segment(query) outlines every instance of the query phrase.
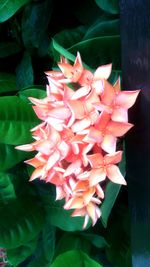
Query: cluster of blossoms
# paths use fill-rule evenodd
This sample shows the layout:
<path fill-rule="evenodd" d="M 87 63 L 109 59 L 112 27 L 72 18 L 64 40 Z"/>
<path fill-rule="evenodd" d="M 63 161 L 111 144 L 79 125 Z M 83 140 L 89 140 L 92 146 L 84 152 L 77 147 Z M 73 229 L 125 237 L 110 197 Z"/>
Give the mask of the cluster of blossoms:
<path fill-rule="evenodd" d="M 115 183 L 122 184 L 127 184 L 117 166 L 122 158 L 122 151 L 116 151 L 116 146 L 117 138 L 123 136 L 133 125 L 128 122 L 127 110 L 133 105 L 140 90 L 132 91 L 120 91 L 120 79 L 112 86 L 107 80 L 111 73 L 111 64 L 98 67 L 94 73 L 84 68 L 78 52 L 74 65 L 71 65 L 63 56 L 58 64 L 61 71 L 52 71 L 46 72 L 49 85 L 47 85 L 47 96 L 43 99 L 29 98 L 34 105 L 33 108 L 38 118 L 42 120 L 42 123 L 31 130 L 35 142 L 17 147 L 17 149 L 28 151 L 38 151 L 35 157 L 25 162 L 35 167 L 35 169 L 29 181 L 39 178 L 56 185 L 56 200 L 65 199 L 64 210 L 74 209 L 72 216 L 85 216 L 84 229 L 90 217 L 94 225 L 101 214 L 99 205 L 104 197 L 104 193 L 101 184 L 107 178 Z"/>

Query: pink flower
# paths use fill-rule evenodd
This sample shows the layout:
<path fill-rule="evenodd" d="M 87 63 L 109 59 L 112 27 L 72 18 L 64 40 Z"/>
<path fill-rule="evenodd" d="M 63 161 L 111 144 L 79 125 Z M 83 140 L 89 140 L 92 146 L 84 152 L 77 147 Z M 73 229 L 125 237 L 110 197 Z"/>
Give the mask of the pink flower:
<path fill-rule="evenodd" d="M 140 90 L 134 91 L 120 91 L 120 79 L 113 87 L 107 80 L 111 73 L 112 64 L 98 67 L 94 73 L 91 72 L 83 67 L 82 61 L 79 52 L 73 65 L 71 65 L 63 56 L 58 64 L 60 71 L 52 71 L 46 72 L 49 84 L 46 88 L 47 95 L 44 99 L 29 98 L 34 105 L 33 108 L 41 123 L 31 130 L 32 135 L 35 141 L 30 144 L 15 147 L 18 149 L 28 151 L 35 151 L 38 153 L 31 159 L 24 162 L 31 165 L 35 168 L 31 176 L 30 181 L 39 178 L 56 186 L 56 200 L 61 199 L 65 199 L 65 203 L 64 208 L 67 210 L 74 209 L 72 216 L 86 216 L 83 227 L 85 228 L 90 218 L 94 226 L 101 215 L 99 207 L 104 197 L 104 192 L 101 183 L 108 178 L 113 182 L 126 185 L 126 182 L 117 165 L 122 160 L 122 151 L 116 152 L 117 144 L 117 138 L 123 136 L 133 125 L 127 122 L 127 111 L 134 103 Z M 71 89 L 71 85 L 76 90 Z"/>

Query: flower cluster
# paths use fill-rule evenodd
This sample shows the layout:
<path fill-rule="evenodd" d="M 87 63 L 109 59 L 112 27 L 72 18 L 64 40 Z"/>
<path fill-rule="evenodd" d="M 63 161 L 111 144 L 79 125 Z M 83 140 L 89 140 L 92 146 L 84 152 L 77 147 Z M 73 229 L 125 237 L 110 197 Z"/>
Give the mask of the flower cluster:
<path fill-rule="evenodd" d="M 37 151 L 35 157 L 25 162 L 35 168 L 29 181 L 39 178 L 56 185 L 56 199 L 59 200 L 65 198 L 65 202 L 64 209 L 74 209 L 72 216 L 85 216 L 84 229 L 90 217 L 94 225 L 101 214 L 99 205 L 104 197 L 104 193 L 101 184 L 107 178 L 116 183 L 125 185 L 126 183 L 117 165 L 122 160 L 122 151 L 116 151 L 117 138 L 123 136 L 133 125 L 128 122 L 127 110 L 133 105 L 140 90 L 132 91 L 120 91 L 120 79 L 112 86 L 107 80 L 111 73 L 111 64 L 98 67 L 94 73 L 84 68 L 81 59 L 79 52 L 73 65 L 71 65 L 63 56 L 58 64 L 61 71 L 52 71 L 46 72 L 49 85 L 47 85 L 47 96 L 43 99 L 29 98 L 34 105 L 33 108 L 38 118 L 42 120 L 42 123 L 31 130 L 35 142 L 17 147 L 17 149 L 28 151 Z"/>

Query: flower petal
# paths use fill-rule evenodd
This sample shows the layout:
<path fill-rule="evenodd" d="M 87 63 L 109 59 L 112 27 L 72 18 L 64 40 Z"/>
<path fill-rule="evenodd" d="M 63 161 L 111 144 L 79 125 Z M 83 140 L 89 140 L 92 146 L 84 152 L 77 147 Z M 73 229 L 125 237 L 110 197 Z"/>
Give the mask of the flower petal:
<path fill-rule="evenodd" d="M 86 86 L 82 87 L 80 89 L 76 90 L 71 99 L 74 100 L 85 96 L 88 95 L 91 89 L 89 86 Z"/>
<path fill-rule="evenodd" d="M 82 163 L 80 159 L 77 160 L 69 165 L 65 171 L 64 176 L 65 177 L 70 175 L 75 172 L 75 170 L 81 167 Z"/>
<path fill-rule="evenodd" d="M 119 107 L 121 108 L 116 107 L 118 108 L 114 108 L 112 113 L 111 118 L 113 121 L 124 122 L 128 122 L 128 114 L 126 109 Z"/>
<path fill-rule="evenodd" d="M 113 136 L 120 137 L 122 136 L 133 127 L 133 124 L 122 122 L 120 122 L 110 121 L 107 126 L 107 132 L 108 134 L 112 134 Z"/>
<path fill-rule="evenodd" d="M 91 122 L 89 118 L 85 118 L 81 120 L 79 120 L 73 124 L 71 128 L 74 133 L 76 133 L 83 130 L 87 128 L 91 125 Z"/>
<path fill-rule="evenodd" d="M 133 91 L 122 91 L 119 93 L 118 94 L 116 98 L 116 105 L 118 105 L 126 109 L 128 109 L 133 106 L 140 91 L 141 90 L 137 90 Z"/>
<path fill-rule="evenodd" d="M 69 209 L 80 209 L 84 207 L 84 202 L 82 198 L 80 197 L 75 197 L 77 198 L 72 198 L 68 201 L 66 203 L 64 206 L 64 209 L 68 210 Z"/>
<path fill-rule="evenodd" d="M 105 163 L 109 165 L 110 164 L 115 164 L 119 163 L 122 159 L 122 155 L 123 151 L 118 151 L 112 154 L 108 154 L 104 156 Z"/>
<path fill-rule="evenodd" d="M 94 74 L 94 80 L 105 79 L 107 80 L 109 77 L 111 73 L 112 69 L 112 64 L 106 64 L 108 65 L 103 65 L 97 68 Z"/>
<path fill-rule="evenodd" d="M 120 184 L 126 185 L 126 182 L 119 169 L 116 165 L 111 165 L 107 167 L 107 176 L 111 181 L 115 183 Z"/>
<path fill-rule="evenodd" d="M 56 151 L 53 152 L 53 153 L 49 158 L 46 165 L 46 171 L 50 170 L 58 161 L 60 158 L 60 152 L 56 150 Z"/>
<path fill-rule="evenodd" d="M 87 155 L 87 157 L 92 168 L 97 168 L 101 166 L 103 166 L 104 162 L 104 158 L 102 154 L 98 153 L 90 155 Z"/>
<path fill-rule="evenodd" d="M 90 173 L 90 175 L 89 182 L 90 186 L 94 186 L 101 182 L 102 180 L 103 182 L 106 178 L 106 170 L 102 167 L 103 168 L 92 169 Z"/>
<path fill-rule="evenodd" d="M 105 134 L 101 143 L 101 147 L 105 152 L 110 153 L 114 153 L 116 150 L 116 146 L 117 138 L 114 136 L 110 134 Z"/>
<path fill-rule="evenodd" d="M 105 81 L 104 82 L 104 89 L 102 94 L 101 95 L 101 99 L 102 103 L 109 106 L 109 105 L 113 104 L 113 102 L 115 98 L 115 92 L 113 87 L 109 82 Z"/>

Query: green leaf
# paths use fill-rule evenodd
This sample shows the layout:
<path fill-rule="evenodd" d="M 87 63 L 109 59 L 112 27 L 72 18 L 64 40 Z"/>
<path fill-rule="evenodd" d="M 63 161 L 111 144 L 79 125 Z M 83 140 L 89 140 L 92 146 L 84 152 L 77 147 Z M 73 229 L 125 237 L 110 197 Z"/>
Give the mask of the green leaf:
<path fill-rule="evenodd" d="M 29 267 L 49 267 L 53 259 L 55 248 L 55 228 L 49 224 L 47 223 L 46 223 L 42 232 L 42 234 L 40 238 L 35 252 L 30 263 L 26 266 Z"/>
<path fill-rule="evenodd" d="M 118 19 L 112 20 L 104 18 L 104 19 L 101 18 L 92 25 L 89 28 L 84 36 L 83 40 L 91 39 L 92 38 L 104 36 L 108 36 L 119 35 L 119 21 Z"/>
<path fill-rule="evenodd" d="M 23 6 L 30 1 L 28 0 L 1 0 L 0 3 L 0 23 L 5 21 L 9 19 L 11 17 Z"/>
<path fill-rule="evenodd" d="M 107 12 L 113 14 L 118 14 L 119 12 L 119 0 L 104 0 L 106 1 L 102 0 L 95 0 L 95 1 L 99 7 L 106 11 Z"/>
<path fill-rule="evenodd" d="M 84 238 L 85 239 L 89 240 L 91 243 L 93 245 L 98 248 L 105 248 L 107 245 L 108 247 L 108 245 L 105 239 L 103 239 L 105 238 L 99 235 L 86 233 L 80 233 L 80 236 Z"/>
<path fill-rule="evenodd" d="M 83 37 L 86 31 L 86 27 L 82 26 L 79 26 L 79 27 L 71 29 L 66 29 L 58 33 L 54 36 L 54 40 L 58 43 L 65 48 L 68 48 L 72 46 L 76 43 L 80 41 Z"/>
<path fill-rule="evenodd" d="M 64 56 L 64 57 L 73 62 L 74 62 L 76 58 L 76 54 L 77 54 L 75 51 L 75 55 L 74 55 L 68 51 L 68 50 L 64 48 L 53 39 L 53 53 L 54 59 L 56 63 L 59 62 L 60 58 L 60 55 Z M 85 68 L 86 68 L 90 70 L 90 67 L 88 66 L 82 61 Z M 82 55 L 81 56 L 82 58 Z"/>
<path fill-rule="evenodd" d="M 86 254 L 81 251 L 71 250 L 73 251 L 69 251 L 62 254 L 57 257 L 51 266 L 52 267 L 82 267 L 80 266 L 89 267 L 101 267 L 103 266 L 93 260 Z"/>
<path fill-rule="evenodd" d="M 1 156 L 0 157 L 0 171 L 5 171 L 11 168 L 23 160 L 31 157 L 31 153 L 28 153 L 15 149 L 14 146 L 5 144 L 0 144 L 0 152 Z"/>
<path fill-rule="evenodd" d="M 29 89 L 21 90 L 19 93 L 20 98 L 24 99 L 22 100 L 26 100 L 29 98 L 27 97 L 32 97 L 36 98 L 41 99 L 45 97 L 46 97 L 46 91 L 44 87 L 40 86 L 36 86 L 34 87 L 30 87 Z M 45 90 L 40 90 L 43 89 Z"/>
<path fill-rule="evenodd" d="M 49 42 L 49 37 L 47 33 L 48 31 L 48 25 L 51 17 L 53 0 L 46 0 L 44 1 L 39 1 L 32 3 L 26 7 L 23 14 L 22 23 L 22 37 L 24 44 L 27 49 L 28 50 L 32 52 L 36 52 L 37 49 L 41 57 L 42 56 L 46 55 L 48 50 Z"/>
<path fill-rule="evenodd" d="M 74 250 L 81 250 L 86 253 L 89 254 L 90 252 L 91 246 L 90 242 L 86 239 L 82 237 L 83 236 L 75 233 L 64 233 L 64 234 L 60 239 L 57 245 L 55 253 L 55 258 L 59 255 L 67 251 Z"/>
<path fill-rule="evenodd" d="M 68 50 L 70 53 L 75 54 L 79 51 L 84 62 L 93 68 L 97 67 L 100 65 L 104 64 L 113 63 L 113 68 L 116 69 L 120 69 L 121 62 L 120 57 L 120 36 L 116 35 L 112 36 L 105 36 L 93 38 L 88 40 L 82 41 L 69 48 Z"/>
<path fill-rule="evenodd" d="M 16 145 L 31 142 L 32 140 L 30 129 L 37 125 L 39 121 L 33 111 L 32 106 L 27 103 L 18 97 L 16 96 L 12 96 L 10 97 L 6 96 L 4 97 L 0 97 L 0 129 L 1 133 L 0 138 L 0 142 L 3 143 L 12 145 Z"/>
<path fill-rule="evenodd" d="M 5 57 L 19 53 L 21 50 L 21 48 L 17 43 L 13 42 L 1 42 L 0 45 L 0 58 L 5 58 Z"/>
<path fill-rule="evenodd" d="M 75 14 L 78 19 L 81 23 L 83 26 L 83 24 L 87 25 L 91 25 L 92 23 L 103 15 L 103 10 L 99 9 L 96 4 L 95 1 L 91 0 L 90 0 L 83 1 L 78 1 L 78 5 L 76 5 Z"/>
<path fill-rule="evenodd" d="M 15 190 L 12 182 L 10 178 L 11 175 L 10 175 L 6 173 L 0 172 L 0 207 L 1 207 L 3 203 L 4 204 L 11 200 L 12 200 L 16 198 Z"/>
<path fill-rule="evenodd" d="M 84 218 L 78 217 L 71 217 L 71 215 L 72 211 L 70 211 L 64 210 L 63 205 L 64 203 L 61 201 L 55 201 L 51 196 L 51 200 L 50 197 L 47 201 L 47 207 L 48 218 L 49 222 L 53 225 L 56 226 L 65 231 L 80 231 L 84 230 L 82 229 L 84 221 Z M 89 227 L 89 224 L 88 225 Z"/>
<path fill-rule="evenodd" d="M 101 211 L 102 213 L 101 220 L 105 228 L 106 226 L 107 228 L 107 222 L 113 206 L 115 202 L 121 187 L 121 185 L 112 183 L 113 182 L 109 181 L 106 188 L 105 194 L 105 198 L 102 205 L 101 206 Z"/>
<path fill-rule="evenodd" d="M 107 224 L 109 216 L 116 200 L 118 195 L 121 188 L 121 185 L 113 183 L 114 182 L 109 181 L 106 187 L 105 196 L 105 198 L 102 205 L 101 206 L 101 211 L 102 213 L 101 220 L 105 228 L 106 226 L 107 228 Z M 122 174 L 125 178 L 126 170 L 126 166 L 125 151 L 123 154 L 123 158 L 121 162 L 119 163 L 119 167 Z"/>
<path fill-rule="evenodd" d="M 37 244 L 37 237 L 23 245 L 13 249 L 7 249 L 7 257 L 9 264 L 13 265 L 13 267 L 16 267 L 21 263 L 34 252 Z"/>
<path fill-rule="evenodd" d="M 58 62 L 60 59 L 60 55 L 64 56 L 65 57 L 71 61 L 74 62 L 76 57 L 76 55 L 75 57 L 72 53 L 68 52 L 68 50 L 64 48 L 53 39 L 52 42 L 54 50 L 53 50 L 55 62 Z"/>
<path fill-rule="evenodd" d="M 108 260 L 114 265 L 112 266 L 123 267 L 130 267 L 132 266 L 131 261 L 131 249 L 130 224 L 129 211 L 127 205 L 126 207 L 121 198 L 119 200 L 116 205 L 107 227 L 106 233 L 106 237 L 110 247 L 106 247 L 106 253 Z"/>
<path fill-rule="evenodd" d="M 44 221 L 44 217 L 43 208 L 39 206 L 38 207 L 37 201 L 38 200 L 27 196 L 26 197 L 25 199 L 18 199 L 18 198 L 10 203 L 6 204 L 1 207 L 0 208 L 0 218 L 1 216 L 0 225 L 0 247 L 2 247 L 10 249 L 18 247 L 24 244 L 33 239 L 37 236 L 41 230 L 43 226 Z"/>
<path fill-rule="evenodd" d="M 32 64 L 31 57 L 28 53 L 29 52 L 25 52 L 22 59 L 20 63 L 17 67 L 16 72 L 17 83 L 17 87 L 20 89 L 22 89 L 33 84 L 34 80 L 34 77 Z"/>
<path fill-rule="evenodd" d="M 17 90 L 16 85 L 16 79 L 15 75 L 14 75 L 7 73 L 0 73 L 0 93 L 11 92 L 11 91 L 15 91 Z"/>

